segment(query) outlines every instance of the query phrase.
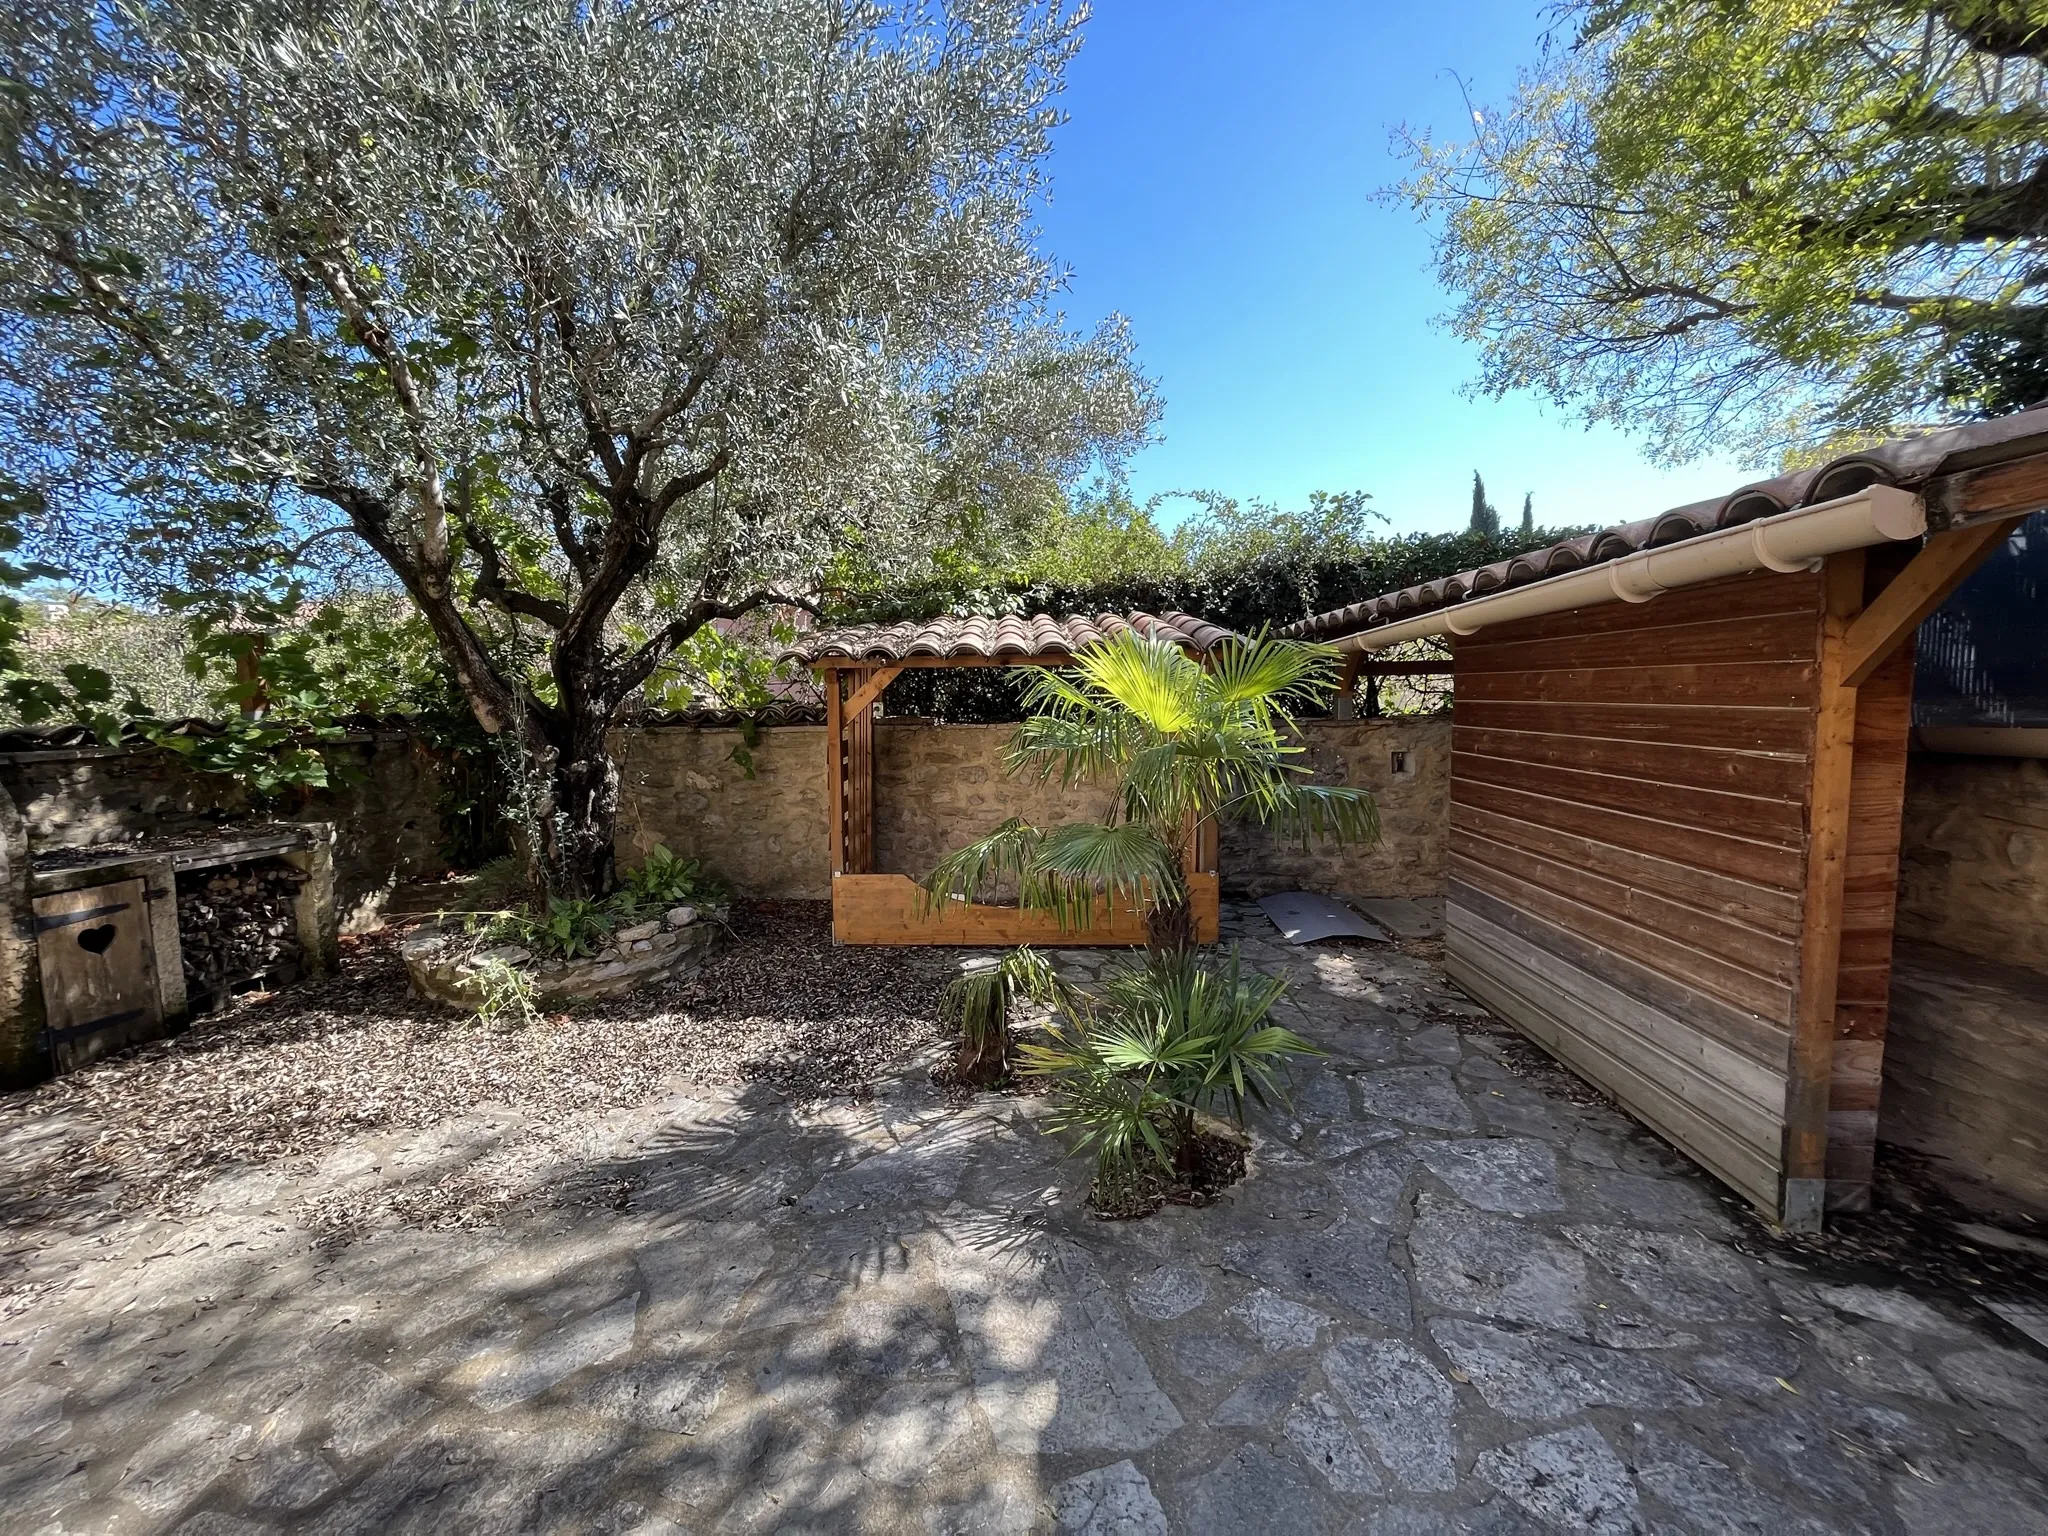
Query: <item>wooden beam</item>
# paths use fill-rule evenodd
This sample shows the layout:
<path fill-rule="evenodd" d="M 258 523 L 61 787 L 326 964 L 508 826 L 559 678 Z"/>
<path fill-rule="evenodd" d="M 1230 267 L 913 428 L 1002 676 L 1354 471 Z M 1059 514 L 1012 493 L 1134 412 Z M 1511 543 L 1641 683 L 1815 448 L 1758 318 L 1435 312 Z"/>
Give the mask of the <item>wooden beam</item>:
<path fill-rule="evenodd" d="M 1894 648 L 1918 627 L 1976 567 L 2007 540 L 2017 519 L 2007 518 L 1934 534 L 1901 573 L 1858 615 L 1846 632 L 1844 651 L 1844 684 L 1858 688 L 1877 670 Z"/>
<path fill-rule="evenodd" d="M 1950 519 L 2024 515 L 2048 506 L 2048 453 L 1949 474 L 1930 482 L 1921 492 L 1931 511 Z"/>
<path fill-rule="evenodd" d="M 1807 803 L 1807 841 L 1798 976 L 1787 1087 L 1780 1218 L 1788 1228 L 1817 1230 L 1824 1205 L 1827 1135 L 1855 745 L 1857 690 L 1846 683 L 1846 640 L 1850 625 L 1862 607 L 1865 567 L 1863 550 L 1829 556 L 1824 574 L 1815 723 Z"/>
<path fill-rule="evenodd" d="M 841 675 L 837 670 L 825 673 L 826 717 L 825 731 L 828 823 L 828 863 L 831 874 L 836 877 L 846 872 L 844 753 L 844 737 Z"/>
<path fill-rule="evenodd" d="M 843 707 L 844 716 L 849 720 L 855 719 L 875 702 L 893 679 L 903 670 L 903 666 L 899 664 L 881 668 L 850 697 L 846 701 Z"/>
<path fill-rule="evenodd" d="M 1382 663 L 1366 662 L 1361 670 L 1368 676 L 1392 677 L 1399 676 L 1452 676 L 1455 670 L 1453 660 L 1446 658 L 1440 661 L 1409 661 Z"/>
<path fill-rule="evenodd" d="M 846 710 L 847 730 L 847 871 L 864 875 L 873 871 L 873 812 L 874 716 L 871 709 Z"/>
<path fill-rule="evenodd" d="M 1356 709 L 1353 692 L 1365 658 L 1363 652 L 1353 651 L 1344 655 L 1334 694 L 1332 713 L 1334 719 L 1348 721 L 1356 717 Z"/>

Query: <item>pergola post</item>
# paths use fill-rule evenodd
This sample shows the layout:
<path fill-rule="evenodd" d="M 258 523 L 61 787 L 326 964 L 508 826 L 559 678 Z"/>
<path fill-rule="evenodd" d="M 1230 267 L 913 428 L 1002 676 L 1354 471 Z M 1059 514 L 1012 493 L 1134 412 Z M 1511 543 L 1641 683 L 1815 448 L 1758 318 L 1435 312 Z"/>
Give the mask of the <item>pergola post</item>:
<path fill-rule="evenodd" d="M 901 665 L 870 667 L 854 665 L 824 668 L 827 722 L 827 812 L 830 829 L 829 858 L 832 875 L 872 873 L 874 850 L 873 819 L 874 707 L 891 680 L 901 672 Z M 856 684 L 849 694 L 847 683 Z"/>
<path fill-rule="evenodd" d="M 843 674 L 837 667 L 824 670 L 826 714 L 826 776 L 829 871 L 834 878 L 847 872 L 846 803 L 846 761 L 843 719 Z"/>

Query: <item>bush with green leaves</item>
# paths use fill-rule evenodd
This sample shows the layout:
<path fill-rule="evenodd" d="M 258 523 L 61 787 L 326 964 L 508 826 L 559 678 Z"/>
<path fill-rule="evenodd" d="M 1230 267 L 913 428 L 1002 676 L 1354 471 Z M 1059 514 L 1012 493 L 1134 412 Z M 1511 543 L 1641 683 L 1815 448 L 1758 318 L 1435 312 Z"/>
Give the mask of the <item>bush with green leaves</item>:
<path fill-rule="evenodd" d="M 657 844 L 639 867 L 624 872 L 620 888 L 610 900 L 614 910 L 635 916 L 653 915 L 681 905 L 717 906 L 724 903 L 726 894 L 721 884 L 704 870 L 699 859 L 679 857 L 664 845 Z"/>
<path fill-rule="evenodd" d="M 1067 1005 L 1073 995 L 1044 956 L 1027 945 L 1009 952 L 992 965 L 967 972 L 950 983 L 941 996 L 941 1017 L 959 1030 L 954 1077 L 963 1084 L 991 1087 L 1009 1075 L 1014 1044 L 1010 1024 L 1013 1007 L 1022 998 L 1053 1006 Z"/>
<path fill-rule="evenodd" d="M 1075 1150 L 1094 1154 L 1098 1203 L 1132 1187 L 1148 1167 L 1170 1182 L 1187 1182 L 1199 1141 L 1198 1114 L 1222 1112 L 1241 1127 L 1247 1104 L 1267 1105 L 1283 1097 L 1280 1072 L 1291 1059 L 1320 1053 L 1303 1037 L 1271 1020 L 1288 987 L 1283 979 L 1245 971 L 1235 950 L 1220 963 L 1191 952 L 1153 954 L 1142 964 L 1109 973 L 1098 999 L 1061 987 L 1058 1002 L 1065 1016 L 1049 1026 L 1050 1042 L 1017 1045 L 1022 1071 L 1052 1080 L 1055 1107 L 1051 1125 L 1074 1138 Z"/>
<path fill-rule="evenodd" d="M 1549 545 L 1587 529 L 1572 527 L 1396 534 L 1383 532 L 1364 492 L 1316 493 L 1299 509 L 1202 493 L 1192 495 L 1201 509 L 1167 533 L 1156 518 L 1161 498 L 1139 505 L 1115 488 L 1048 509 L 1021 547 L 992 539 L 935 554 L 933 575 L 908 582 L 897 569 L 848 567 L 838 575 L 834 618 L 852 622 L 924 621 L 945 613 L 1186 611 L 1247 635 Z M 909 670 L 891 685 L 887 702 L 894 713 L 979 722 L 1015 721 L 1028 712 L 1021 669 L 936 669 Z M 1302 712 L 1317 715 L 1327 706 L 1313 702 Z"/>
<path fill-rule="evenodd" d="M 626 873 L 621 889 L 604 899 L 548 897 L 544 909 L 512 904 L 460 914 L 462 929 L 477 952 L 517 944 L 542 958 L 566 961 L 594 957 L 612 944 L 615 932 L 684 904 L 720 905 L 727 899 L 723 886 L 694 859 L 683 859 L 658 844 L 644 863 Z M 525 865 L 510 858 L 489 863 L 479 874 L 477 894 L 487 901 L 526 898 Z"/>

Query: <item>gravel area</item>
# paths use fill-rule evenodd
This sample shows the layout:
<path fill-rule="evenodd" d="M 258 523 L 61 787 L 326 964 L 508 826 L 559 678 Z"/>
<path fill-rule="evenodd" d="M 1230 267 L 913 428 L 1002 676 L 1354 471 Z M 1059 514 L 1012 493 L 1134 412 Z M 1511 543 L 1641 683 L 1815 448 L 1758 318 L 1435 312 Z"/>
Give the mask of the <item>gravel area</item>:
<path fill-rule="evenodd" d="M 338 977 L 247 1000 L 174 1038 L 139 1048 L 0 1103 L 0 1216 L 13 1228 L 56 1225 L 75 1231 L 122 1213 L 174 1214 L 199 1188 L 228 1171 L 313 1158 L 372 1132 L 426 1127 L 486 1107 L 502 1107 L 540 1136 L 607 1110 L 647 1103 L 673 1081 L 764 1083 L 792 1103 L 863 1093 L 873 1076 L 899 1067 L 938 1039 L 936 995 L 953 965 L 948 951 L 835 948 L 825 903 L 783 902 L 739 905 L 726 938 L 696 978 L 501 1033 L 409 995 L 392 928 L 348 943 Z M 467 1194 L 408 1190 L 401 1215 L 428 1220 Z"/>

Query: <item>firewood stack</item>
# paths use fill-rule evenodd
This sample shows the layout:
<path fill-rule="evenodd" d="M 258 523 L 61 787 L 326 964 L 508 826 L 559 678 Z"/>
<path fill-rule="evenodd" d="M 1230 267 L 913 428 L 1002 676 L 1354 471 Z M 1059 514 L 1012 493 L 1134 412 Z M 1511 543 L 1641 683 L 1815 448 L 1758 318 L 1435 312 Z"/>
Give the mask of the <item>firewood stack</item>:
<path fill-rule="evenodd" d="M 294 905 L 297 889 L 308 877 L 301 871 L 279 861 L 236 865 L 181 874 L 177 877 L 177 905 L 183 968 L 189 997 L 195 1008 L 206 1008 L 243 983 L 259 976 L 282 982 L 296 976 L 301 956 Z"/>

